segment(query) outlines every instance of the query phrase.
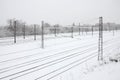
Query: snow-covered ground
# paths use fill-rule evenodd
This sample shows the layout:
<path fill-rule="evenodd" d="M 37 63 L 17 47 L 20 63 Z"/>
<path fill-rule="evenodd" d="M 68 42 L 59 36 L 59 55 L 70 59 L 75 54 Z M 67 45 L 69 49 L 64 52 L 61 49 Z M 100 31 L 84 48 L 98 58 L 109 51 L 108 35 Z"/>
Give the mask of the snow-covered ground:
<path fill-rule="evenodd" d="M 87 32 L 89 33 L 84 33 L 80 35 L 77 34 L 79 33 L 74 33 L 74 38 L 71 38 L 71 34 L 70 33 L 64 34 L 58 34 L 56 38 L 54 35 L 45 35 L 45 47 L 43 50 L 41 47 L 41 41 L 40 36 L 37 36 L 37 40 L 36 41 L 32 40 L 34 39 L 33 36 L 26 37 L 26 39 L 21 38 L 23 37 L 19 37 L 17 38 L 17 42 L 15 45 L 12 38 L 8 38 L 0 39 L 0 80 L 83 80 L 95 80 L 90 77 L 94 75 L 93 70 L 93 66 L 97 68 L 98 67 L 100 66 L 97 60 L 98 48 L 98 32 L 94 32 L 94 34 L 93 36 L 91 32 Z M 114 35 L 114 37 L 112 31 L 110 32 L 106 31 L 105 33 L 104 31 L 104 46 L 104 60 L 108 61 L 109 57 L 114 56 L 114 54 L 118 54 L 120 49 L 120 31 L 116 31 Z M 95 74 L 97 75 L 98 73 L 99 75 L 98 70 Z M 85 78 L 88 76 L 90 78 Z M 95 72 L 97 70 L 96 68 Z M 111 65 L 113 64 L 108 64 Z"/>
<path fill-rule="evenodd" d="M 100 66 L 95 68 L 95 67 L 92 69 L 94 70 L 85 75 L 84 76 L 81 80 L 120 80 L 120 62 L 118 63 L 112 63 L 105 65 Z"/>

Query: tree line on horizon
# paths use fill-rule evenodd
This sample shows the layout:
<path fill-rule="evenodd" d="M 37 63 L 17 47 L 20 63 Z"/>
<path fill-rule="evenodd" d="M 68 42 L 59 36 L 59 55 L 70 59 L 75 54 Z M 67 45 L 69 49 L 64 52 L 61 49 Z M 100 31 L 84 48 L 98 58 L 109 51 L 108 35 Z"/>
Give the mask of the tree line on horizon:
<path fill-rule="evenodd" d="M 99 24 L 97 23 L 93 25 L 86 24 L 82 25 L 79 24 L 77 25 L 73 23 L 72 25 L 64 26 L 63 26 L 59 24 L 52 25 L 48 23 L 45 22 L 44 25 L 44 34 L 54 34 L 56 30 L 56 32 L 57 34 L 62 33 L 70 33 L 72 31 L 72 27 L 73 27 L 73 31 L 75 32 L 79 32 L 80 29 L 80 32 L 86 32 L 86 31 L 88 32 L 94 30 L 94 31 L 98 31 Z M 37 28 L 35 29 L 36 31 L 36 35 L 41 35 L 41 25 L 36 24 L 30 25 L 24 24 L 26 23 L 20 20 L 16 20 L 16 34 L 18 36 L 22 36 L 25 31 L 25 35 L 34 35 L 34 28 Z M 14 36 L 14 22 L 15 20 L 14 19 L 11 19 L 7 20 L 7 25 L 5 26 L 0 26 L 0 38 L 5 37 L 10 37 Z M 104 23 L 103 26 L 103 30 L 106 31 L 116 30 L 120 30 L 120 24 L 112 23 L 111 23 L 107 22 L 109 23 Z M 35 26 L 37 27 L 34 27 Z"/>

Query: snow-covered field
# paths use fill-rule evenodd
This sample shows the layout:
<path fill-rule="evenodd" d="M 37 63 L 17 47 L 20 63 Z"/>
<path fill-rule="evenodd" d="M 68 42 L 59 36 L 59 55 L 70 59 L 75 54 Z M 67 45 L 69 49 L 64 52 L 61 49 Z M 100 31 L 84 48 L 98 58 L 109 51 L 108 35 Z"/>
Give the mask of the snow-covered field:
<path fill-rule="evenodd" d="M 96 68 L 100 66 L 97 60 L 98 48 L 98 32 L 94 32 L 93 37 L 91 32 L 86 33 L 88 34 L 84 33 L 78 36 L 78 33 L 74 33 L 74 38 L 71 38 L 71 34 L 70 33 L 64 34 L 58 34 L 56 38 L 54 35 L 45 35 L 45 47 L 43 50 L 41 47 L 41 41 L 40 36 L 37 36 L 37 40 L 36 41 L 32 40 L 35 38 L 32 36 L 26 37 L 26 39 L 21 38 L 23 37 L 19 37 L 17 38 L 17 42 L 15 45 L 12 38 L 8 38 L 0 39 L 0 80 L 95 80 L 99 80 L 95 78 L 94 79 L 90 77 L 92 76 L 92 77 L 96 74 L 96 77 L 98 72 L 99 75 L 99 71 L 96 71 L 96 73 L 95 73 L 91 72 L 94 71 L 92 67 Z M 106 31 L 105 33 L 104 31 L 104 46 L 104 60 L 108 62 L 108 59 L 116 54 L 119 54 L 120 50 L 120 31 L 116 31 L 114 35 L 114 37 L 112 31 L 110 32 Z M 119 80 L 120 78 L 116 79 L 111 79 L 112 80 Z M 108 78 L 109 79 L 102 79 L 105 80 L 111 80 Z M 114 63 L 113 63 L 113 64 L 118 65 Z M 120 70 L 119 66 L 118 69 Z M 108 71 L 109 73 L 109 70 L 105 70 Z M 113 65 L 112 64 L 108 64 L 111 65 Z"/>
<path fill-rule="evenodd" d="M 85 75 L 84 76 L 82 80 L 120 80 L 120 63 L 110 63 L 110 64 L 99 66 L 95 68 L 95 67 L 92 69 L 94 70 Z"/>

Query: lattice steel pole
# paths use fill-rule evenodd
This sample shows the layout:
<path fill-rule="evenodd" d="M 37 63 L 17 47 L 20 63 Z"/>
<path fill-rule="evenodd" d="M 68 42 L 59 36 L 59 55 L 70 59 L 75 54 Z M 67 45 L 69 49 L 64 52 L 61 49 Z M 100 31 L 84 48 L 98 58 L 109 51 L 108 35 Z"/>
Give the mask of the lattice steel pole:
<path fill-rule="evenodd" d="M 103 61 L 103 18 L 101 17 L 99 17 L 99 36 L 98 49 L 98 61 Z"/>

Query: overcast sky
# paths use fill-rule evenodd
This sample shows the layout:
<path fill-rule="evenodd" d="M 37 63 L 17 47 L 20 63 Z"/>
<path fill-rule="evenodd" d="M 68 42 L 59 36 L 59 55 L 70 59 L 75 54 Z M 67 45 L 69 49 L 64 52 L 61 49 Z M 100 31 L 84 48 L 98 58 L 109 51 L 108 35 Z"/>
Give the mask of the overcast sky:
<path fill-rule="evenodd" d="M 56 23 L 63 25 L 68 25 L 73 23 L 74 21 L 77 25 L 77 23 L 81 22 L 81 24 L 88 23 L 92 23 L 92 19 L 94 22 L 94 19 L 98 18 L 99 16 L 103 16 L 105 22 L 113 22 L 120 23 L 120 0 L 0 0 L 0 25 L 4 25 L 6 24 L 6 20 L 9 19 L 15 18 L 21 20 L 26 21 L 26 23 L 31 24 L 40 24 L 42 19 L 43 20 L 51 24 L 58 24 Z M 96 19 L 95 21 L 97 21 Z"/>

